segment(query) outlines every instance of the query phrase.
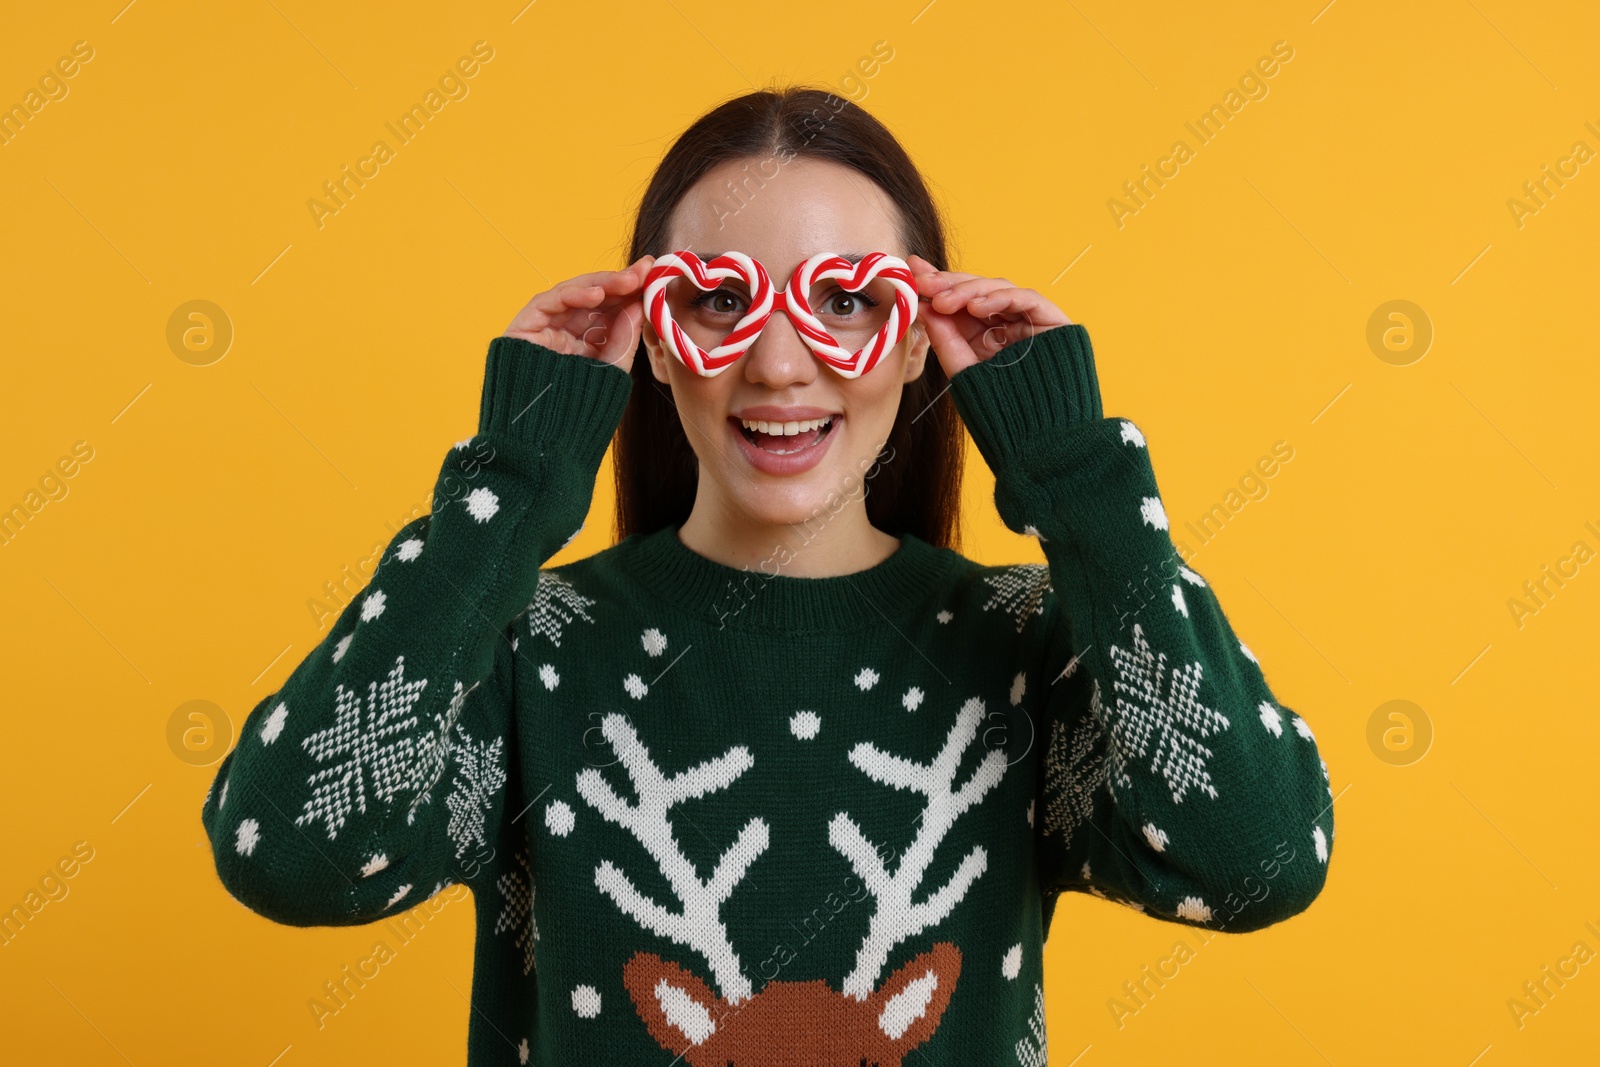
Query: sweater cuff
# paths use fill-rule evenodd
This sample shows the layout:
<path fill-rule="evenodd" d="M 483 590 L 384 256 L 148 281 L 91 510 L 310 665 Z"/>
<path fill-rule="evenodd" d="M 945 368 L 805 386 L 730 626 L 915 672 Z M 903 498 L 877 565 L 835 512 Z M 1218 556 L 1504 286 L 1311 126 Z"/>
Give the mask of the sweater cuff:
<path fill-rule="evenodd" d="M 619 367 L 580 355 L 559 353 L 520 337 L 500 336 L 490 341 L 480 408 L 479 432 L 544 448 L 552 446 L 597 468 L 621 419 L 632 387 L 631 376 Z"/>
<path fill-rule="evenodd" d="M 989 462 L 1022 451 L 1036 438 L 1051 436 L 1070 425 L 1103 419 L 1100 393 L 1092 349 L 1086 328 L 1079 324 L 1063 324 L 1034 335 L 1031 341 L 1016 342 L 986 360 L 961 370 L 950 381 L 952 400 L 982 454 Z"/>

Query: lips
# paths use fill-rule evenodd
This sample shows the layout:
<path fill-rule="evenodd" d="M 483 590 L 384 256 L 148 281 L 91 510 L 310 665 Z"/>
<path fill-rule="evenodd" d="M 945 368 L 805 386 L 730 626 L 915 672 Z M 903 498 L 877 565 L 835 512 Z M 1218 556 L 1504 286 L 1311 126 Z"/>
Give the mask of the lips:
<path fill-rule="evenodd" d="M 740 424 L 746 438 L 759 447 L 779 454 L 795 452 L 815 444 L 832 428 L 832 415 L 817 418 L 781 420 L 741 419 Z"/>
<path fill-rule="evenodd" d="M 741 452 L 752 465 L 763 472 L 776 475 L 798 474 L 816 465 L 827 451 L 843 420 L 841 415 L 820 415 L 812 418 L 783 420 L 730 417 L 727 422 Z"/>

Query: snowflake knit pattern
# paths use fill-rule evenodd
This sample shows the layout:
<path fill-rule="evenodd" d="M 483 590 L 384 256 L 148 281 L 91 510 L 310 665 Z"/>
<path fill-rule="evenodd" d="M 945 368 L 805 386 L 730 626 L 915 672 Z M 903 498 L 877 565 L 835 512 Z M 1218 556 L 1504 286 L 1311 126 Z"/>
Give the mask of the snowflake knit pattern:
<path fill-rule="evenodd" d="M 996 478 L 995 506 L 1008 528 L 1037 537 L 1047 563 L 984 566 L 907 534 L 885 561 L 853 574 L 816 578 L 731 568 L 690 551 L 670 526 L 556 568 L 543 566 L 582 527 L 601 461 L 632 384 L 622 369 L 503 336 L 490 342 L 478 433 L 447 450 L 431 513 L 403 527 L 322 643 L 248 717 L 201 810 L 222 886 L 257 914 L 295 926 L 363 924 L 400 914 L 459 882 L 476 897 L 476 942 L 467 1064 L 593 1064 L 1044 1064 L 1043 947 L 1059 893 L 1082 891 L 1163 921 L 1231 932 L 1257 930 L 1305 910 L 1324 885 L 1333 836 L 1332 789 L 1310 725 L 1278 700 L 1205 581 L 1174 550 L 1143 433 L 1129 420 L 1104 417 L 1088 331 L 1077 324 L 1053 328 L 953 377 L 955 405 Z"/>

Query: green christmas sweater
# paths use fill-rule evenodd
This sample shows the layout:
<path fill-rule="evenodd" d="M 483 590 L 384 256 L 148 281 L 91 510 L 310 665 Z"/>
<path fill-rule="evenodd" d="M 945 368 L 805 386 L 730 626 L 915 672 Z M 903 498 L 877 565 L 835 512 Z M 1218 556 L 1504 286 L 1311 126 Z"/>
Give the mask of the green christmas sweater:
<path fill-rule="evenodd" d="M 543 566 L 584 524 L 598 467 L 632 388 L 622 369 L 503 336 L 490 342 L 478 432 L 447 450 L 430 514 L 405 525 L 326 637 L 247 718 L 201 810 L 223 887 L 262 917 L 297 926 L 367 924 L 408 911 L 454 884 L 469 886 L 477 907 L 467 1064 L 899 1065 L 1044 1064 L 1042 948 L 1060 892 L 1087 892 L 1162 921 L 1233 932 L 1260 929 L 1304 910 L 1324 885 L 1334 827 L 1328 774 L 1307 721 L 1279 702 L 1204 578 L 1178 559 L 1140 428 L 1103 413 L 1088 331 L 1076 323 L 1050 329 L 954 376 L 953 401 L 996 478 L 995 505 L 1008 528 L 1037 538 L 1047 562 L 984 566 L 909 535 L 877 566 L 818 579 L 729 567 L 690 551 L 669 527 L 555 568 Z"/>

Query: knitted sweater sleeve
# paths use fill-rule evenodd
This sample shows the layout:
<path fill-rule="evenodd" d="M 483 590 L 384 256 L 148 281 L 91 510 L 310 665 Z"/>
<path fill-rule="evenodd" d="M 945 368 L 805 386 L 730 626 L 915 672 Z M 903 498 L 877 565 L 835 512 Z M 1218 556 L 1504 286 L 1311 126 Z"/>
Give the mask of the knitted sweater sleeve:
<path fill-rule="evenodd" d="M 1334 830 L 1328 773 L 1308 723 L 1276 699 L 1254 654 L 1236 636 L 1207 580 L 1182 562 L 1172 541 L 1143 433 L 1129 420 L 1104 417 L 1089 334 L 1083 326 L 1071 323 L 1044 331 L 954 375 L 951 396 L 996 479 L 995 507 L 1009 529 L 1037 536 L 1048 563 L 1049 590 L 1041 602 L 1043 664 L 1037 754 L 1041 762 L 1034 833 L 1047 919 L 1058 893 L 1075 889 L 1116 900 L 1163 919 L 1231 931 L 1257 930 L 1304 910 L 1322 889 Z"/>
<path fill-rule="evenodd" d="M 436 482 L 432 513 L 405 525 L 388 544 L 367 588 L 348 603 L 327 635 L 245 719 L 237 743 L 221 763 L 201 811 L 220 881 L 236 899 L 268 919 L 295 926 L 359 924 L 413 906 L 445 885 L 473 878 L 507 814 L 507 766 L 515 747 L 511 681 L 513 624 L 540 590 L 540 566 L 576 534 L 587 514 L 597 470 L 630 392 L 631 380 L 621 368 L 547 349 L 518 338 L 498 337 L 489 344 L 477 434 L 449 448 Z"/>

